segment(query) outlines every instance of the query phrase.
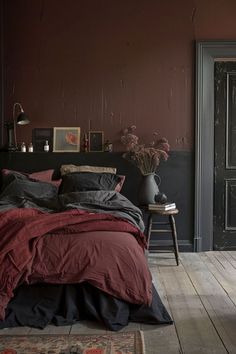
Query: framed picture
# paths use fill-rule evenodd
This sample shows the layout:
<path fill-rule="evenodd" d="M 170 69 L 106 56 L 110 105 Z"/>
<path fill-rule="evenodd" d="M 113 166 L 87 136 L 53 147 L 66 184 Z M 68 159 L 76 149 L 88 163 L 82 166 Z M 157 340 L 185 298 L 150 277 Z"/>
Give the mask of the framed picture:
<path fill-rule="evenodd" d="M 92 152 L 103 152 L 104 150 L 104 132 L 102 131 L 89 131 L 89 151 Z"/>
<path fill-rule="evenodd" d="M 48 141 L 49 147 L 49 151 L 52 151 L 53 147 L 53 128 L 34 128 L 32 131 L 32 139 L 33 147 L 35 152 L 40 152 L 44 151 L 44 146 L 46 141 Z"/>
<path fill-rule="evenodd" d="M 53 130 L 53 152 L 79 152 L 80 150 L 80 128 L 78 127 L 54 127 Z"/>

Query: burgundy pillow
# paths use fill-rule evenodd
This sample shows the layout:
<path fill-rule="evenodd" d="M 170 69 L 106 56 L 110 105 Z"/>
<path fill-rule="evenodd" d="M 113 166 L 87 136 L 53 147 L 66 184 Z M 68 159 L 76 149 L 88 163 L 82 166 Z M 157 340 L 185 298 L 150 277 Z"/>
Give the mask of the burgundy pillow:
<path fill-rule="evenodd" d="M 51 183 L 57 187 L 59 187 L 60 183 L 61 183 L 61 179 L 56 180 L 52 180 L 52 178 L 54 171 L 53 169 L 49 169 L 51 170 L 40 171 L 32 173 L 28 175 L 29 177 L 30 178 L 43 182 Z"/>
<path fill-rule="evenodd" d="M 6 176 L 10 173 L 17 173 L 21 174 L 25 176 L 28 176 L 28 174 L 26 173 L 13 170 L 6 169 L 2 169 L 1 172 L 3 176 Z"/>
<path fill-rule="evenodd" d="M 116 192 L 120 192 L 125 181 L 125 176 L 123 175 L 118 175 L 120 178 L 120 180 L 116 186 L 115 189 Z"/>
<path fill-rule="evenodd" d="M 2 169 L 2 173 L 4 177 L 5 176 L 12 172 L 15 173 L 19 173 L 37 181 L 45 182 L 50 183 L 57 187 L 59 187 L 60 183 L 61 183 L 61 179 L 56 180 L 52 180 L 52 178 L 54 171 L 53 169 L 42 171 L 35 172 L 30 174 L 28 173 L 21 172 L 7 169 Z"/>

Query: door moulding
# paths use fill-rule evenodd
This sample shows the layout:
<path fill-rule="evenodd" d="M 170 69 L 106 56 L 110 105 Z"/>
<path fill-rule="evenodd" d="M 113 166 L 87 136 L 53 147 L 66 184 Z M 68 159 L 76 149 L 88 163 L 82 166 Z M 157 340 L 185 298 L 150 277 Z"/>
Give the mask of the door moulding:
<path fill-rule="evenodd" d="M 235 60 L 236 56 L 236 41 L 222 41 L 196 41 L 196 99 L 195 140 L 195 190 L 194 233 L 194 252 L 213 250 L 213 201 L 214 179 L 214 62 L 217 60 Z"/>
<path fill-rule="evenodd" d="M 4 136 L 4 18 L 3 14 L 4 10 L 3 0 L 0 0 L 0 146 L 4 145 L 3 144 Z"/>

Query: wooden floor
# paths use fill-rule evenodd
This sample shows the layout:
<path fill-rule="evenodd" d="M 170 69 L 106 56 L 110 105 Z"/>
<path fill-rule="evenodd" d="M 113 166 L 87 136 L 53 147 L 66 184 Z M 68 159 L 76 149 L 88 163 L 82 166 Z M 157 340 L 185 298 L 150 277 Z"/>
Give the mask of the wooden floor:
<path fill-rule="evenodd" d="M 146 347 L 146 354 L 199 353 L 236 353 L 236 251 L 218 251 L 202 253 L 180 253 L 181 262 L 179 266 L 175 265 L 173 254 L 169 253 L 153 254 L 149 256 L 150 267 L 156 287 L 163 301 L 174 320 L 174 325 L 164 326 L 143 325 L 132 323 L 123 330 L 143 329 Z M 19 334 L 56 333 L 70 334 L 81 333 L 103 333 L 107 331 L 100 325 L 88 322 L 75 324 L 74 326 L 60 327 L 48 326 L 44 331 L 28 328 L 5 329 L 0 331 L 0 335 L 9 334 L 15 335 Z"/>

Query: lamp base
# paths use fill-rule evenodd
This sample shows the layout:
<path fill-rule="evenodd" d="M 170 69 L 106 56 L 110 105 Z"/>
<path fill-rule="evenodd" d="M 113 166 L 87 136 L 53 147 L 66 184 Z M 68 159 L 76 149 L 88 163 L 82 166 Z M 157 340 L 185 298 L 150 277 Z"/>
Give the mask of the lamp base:
<path fill-rule="evenodd" d="M 18 148 L 14 146 L 10 146 L 6 144 L 0 147 L 0 151 L 5 152 L 13 152 L 18 151 Z"/>
<path fill-rule="evenodd" d="M 0 151 L 7 152 L 13 152 L 18 151 L 18 148 L 15 146 L 7 144 L 4 145 L 3 145 L 0 147 Z"/>
<path fill-rule="evenodd" d="M 4 147 L 6 151 L 17 151 L 17 146 L 15 134 L 15 127 L 14 122 L 6 122 L 5 125 L 7 129 L 7 142 L 5 147 Z"/>
<path fill-rule="evenodd" d="M 19 149 L 15 146 L 7 146 L 6 149 L 7 151 L 12 152 L 16 151 Z"/>

